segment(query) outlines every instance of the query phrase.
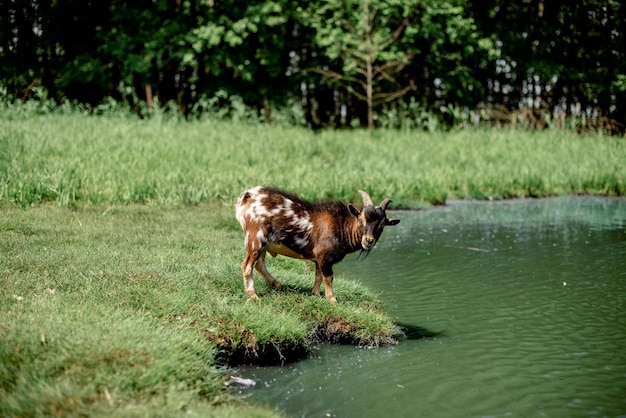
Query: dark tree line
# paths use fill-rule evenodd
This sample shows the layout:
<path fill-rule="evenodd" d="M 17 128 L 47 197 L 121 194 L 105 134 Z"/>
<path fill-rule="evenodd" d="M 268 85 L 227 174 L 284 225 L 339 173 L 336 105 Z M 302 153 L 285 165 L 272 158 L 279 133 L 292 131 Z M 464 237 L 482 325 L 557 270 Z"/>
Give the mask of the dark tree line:
<path fill-rule="evenodd" d="M 534 121 L 537 126 L 567 118 L 608 121 L 606 126 L 617 127 L 626 122 L 626 8 L 621 1 L 579 0 L 533 0 L 511 1 L 427 0 L 297 1 L 169 0 L 110 1 L 92 0 L 0 0 L 0 83 L 6 100 L 29 99 L 44 88 L 50 98 L 95 105 L 110 99 L 130 105 L 174 102 L 185 114 L 230 107 L 234 97 L 270 122 L 276 112 L 299 107 L 302 120 L 314 127 L 351 125 L 374 126 L 391 113 L 399 120 L 415 118 L 419 111 L 439 115 L 448 124 L 478 120 L 507 123 L 519 120 Z"/>

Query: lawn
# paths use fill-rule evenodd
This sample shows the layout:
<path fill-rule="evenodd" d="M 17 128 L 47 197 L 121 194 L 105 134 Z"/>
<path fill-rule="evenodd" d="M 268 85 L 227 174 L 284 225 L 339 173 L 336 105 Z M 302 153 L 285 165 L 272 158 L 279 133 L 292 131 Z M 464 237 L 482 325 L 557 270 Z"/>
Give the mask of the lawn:
<path fill-rule="evenodd" d="M 0 349 L 0 408 L 3 416 L 46 415 L 152 415 L 157 409 L 165 415 L 190 411 L 202 415 L 230 399 L 217 365 L 232 361 L 280 363 L 301 358 L 315 341 L 334 340 L 369 345 L 393 341 L 398 329 L 361 284 L 337 279 L 336 291 L 342 302 L 334 307 L 323 298 L 308 296 L 314 278 L 303 262 L 285 259 L 272 260 L 273 271 L 288 285 L 284 292 L 273 291 L 261 280 L 256 282 L 262 302 L 249 301 L 244 295 L 239 265 L 243 256 L 242 235 L 229 206 L 141 205 L 91 206 L 79 210 L 42 204 L 26 209 L 5 207 L 0 218 L 0 271 L 3 281 L 0 304 L 3 314 Z M 239 405 L 243 416 L 251 413 L 249 407 Z"/>

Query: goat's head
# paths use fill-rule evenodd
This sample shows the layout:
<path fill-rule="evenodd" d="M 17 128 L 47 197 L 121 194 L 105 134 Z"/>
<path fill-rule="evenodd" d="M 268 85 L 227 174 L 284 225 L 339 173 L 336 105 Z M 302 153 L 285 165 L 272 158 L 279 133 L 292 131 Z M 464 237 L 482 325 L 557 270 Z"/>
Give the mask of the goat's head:
<path fill-rule="evenodd" d="M 379 206 L 374 206 L 371 197 L 364 191 L 358 190 L 363 200 L 363 208 L 360 210 L 352 204 L 349 204 L 350 213 L 358 219 L 358 223 L 361 233 L 361 246 L 363 251 L 368 252 L 372 249 L 380 237 L 385 226 L 398 224 L 401 220 L 397 219 L 387 219 L 385 210 L 390 202 L 391 204 L 391 199 L 387 198 L 383 200 Z"/>

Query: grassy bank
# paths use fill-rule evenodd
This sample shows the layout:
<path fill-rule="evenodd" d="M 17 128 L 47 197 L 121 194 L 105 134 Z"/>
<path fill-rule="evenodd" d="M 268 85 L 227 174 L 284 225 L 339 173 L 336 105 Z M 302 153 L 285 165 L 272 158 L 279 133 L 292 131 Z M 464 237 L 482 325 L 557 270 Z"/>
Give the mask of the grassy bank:
<path fill-rule="evenodd" d="M 254 126 L 212 121 L 138 120 L 112 117 L 89 117 L 74 113 L 63 115 L 34 115 L 8 108 L 0 118 L 0 200 L 24 206 L 49 201 L 65 206 L 86 204 L 135 203 L 185 203 L 222 202 L 232 204 L 243 188 L 258 184 L 273 184 L 301 192 L 307 197 L 328 196 L 356 200 L 358 188 L 368 189 L 376 201 L 384 195 L 394 198 L 395 207 L 411 207 L 426 203 L 441 203 L 453 198 L 506 198 L 576 193 L 622 195 L 626 190 L 626 141 L 622 138 L 598 136 L 580 136 L 568 131 L 527 132 L 504 130 L 443 132 L 439 133 L 378 131 L 371 136 L 362 131 L 328 131 L 316 133 L 297 128 Z"/>
<path fill-rule="evenodd" d="M 276 292 L 257 277 L 256 286 L 262 302 L 251 302 L 244 297 L 240 266 L 243 255 L 243 235 L 234 218 L 234 200 L 244 188 L 257 184 L 272 184 L 296 191 L 311 198 L 328 196 L 358 201 L 356 189 L 367 189 L 375 200 L 393 197 L 392 207 L 415 207 L 454 198 L 498 198 L 576 193 L 623 195 L 626 188 L 626 142 L 623 138 L 579 136 L 566 132 L 467 131 L 436 133 L 379 131 L 370 136 L 363 132 L 311 132 L 295 128 L 240 125 L 216 121 L 137 120 L 123 116 L 91 117 L 72 112 L 65 114 L 35 114 L 8 107 L 0 113 L 0 273 L 4 283 L 0 292 L 0 415 L 172 416 L 186 414 L 205 416 L 269 416 L 273 413 L 235 402 L 224 388 L 224 373 L 217 366 L 224 361 L 279 362 L 301 358 L 315 340 L 370 345 L 393 343 L 399 331 L 372 294 L 357 282 L 338 276 L 334 283 L 339 305 L 309 295 L 314 274 L 303 262 L 279 257 L 268 261 L 269 268 L 287 287 Z"/>
<path fill-rule="evenodd" d="M 0 411 L 2 416 L 55 415 L 122 416 L 145 415 L 169 416 L 191 412 L 201 416 L 231 411 L 234 416 L 264 416 L 267 412 L 235 403 L 224 390 L 223 377 L 216 366 L 224 360 L 280 364 L 303 357 L 315 340 L 369 345 L 393 342 L 398 333 L 394 323 L 360 284 L 338 277 L 335 286 L 340 305 L 332 305 L 323 298 L 309 296 L 314 274 L 300 261 L 279 258 L 269 261 L 270 268 L 288 287 L 278 293 L 257 279 L 260 302 L 249 301 L 244 295 L 239 266 L 243 256 L 242 235 L 230 205 L 167 205 L 93 206 L 77 209 L 40 205 L 24 210 L 17 207 L 4 207 L 0 219 L 0 274 L 3 279 L 0 301 L 3 319 L 0 329 Z"/>

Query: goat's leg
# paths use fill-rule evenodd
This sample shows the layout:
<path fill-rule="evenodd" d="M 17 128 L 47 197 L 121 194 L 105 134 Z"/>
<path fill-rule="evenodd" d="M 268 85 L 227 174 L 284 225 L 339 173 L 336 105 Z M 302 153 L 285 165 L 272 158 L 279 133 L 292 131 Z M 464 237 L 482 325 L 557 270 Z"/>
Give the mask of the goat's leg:
<path fill-rule="evenodd" d="M 322 273 L 318 263 L 315 263 L 315 281 L 314 285 L 312 289 L 312 295 L 319 296 L 320 292 L 320 286 L 322 282 Z"/>
<path fill-rule="evenodd" d="M 241 267 L 243 277 L 244 289 L 246 294 L 252 299 L 258 299 L 257 295 L 254 288 L 253 276 L 253 272 L 254 266 L 259 256 L 258 252 L 247 251 Z"/>
<path fill-rule="evenodd" d="M 246 255 L 242 263 L 241 267 L 243 278 L 245 293 L 252 299 L 259 299 L 254 289 L 253 274 L 254 269 L 260 257 L 264 257 L 265 251 L 265 247 L 267 244 L 266 240 L 258 234 L 252 237 L 249 231 L 246 234 L 245 244 L 246 246 Z"/>
<path fill-rule="evenodd" d="M 243 288 L 245 289 L 246 293 L 250 299 L 259 299 L 254 288 L 254 281 L 253 277 L 254 273 L 254 267 L 260 255 L 259 251 L 247 251 L 246 256 L 241 264 L 241 272 L 243 275 Z"/>
<path fill-rule="evenodd" d="M 268 284 L 278 289 L 282 289 L 283 285 L 270 274 L 266 267 L 265 262 L 266 251 L 264 250 L 259 257 L 255 265 L 255 269 L 262 275 Z"/>
<path fill-rule="evenodd" d="M 332 285 L 333 280 L 334 276 L 332 268 L 332 264 L 324 264 L 320 269 L 321 274 L 324 282 L 325 288 L 325 294 L 326 298 L 330 300 L 331 303 L 335 304 L 337 301 L 333 294 Z"/>

